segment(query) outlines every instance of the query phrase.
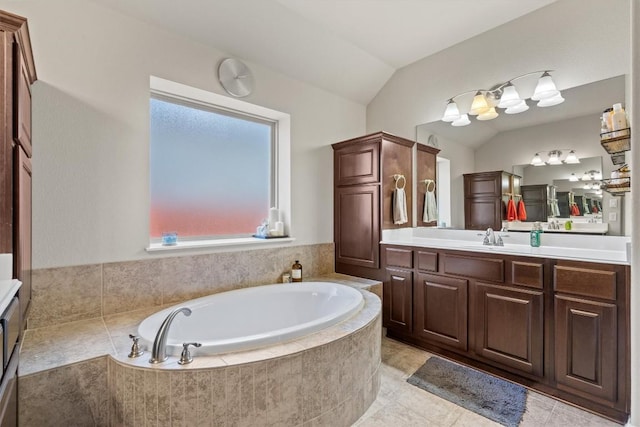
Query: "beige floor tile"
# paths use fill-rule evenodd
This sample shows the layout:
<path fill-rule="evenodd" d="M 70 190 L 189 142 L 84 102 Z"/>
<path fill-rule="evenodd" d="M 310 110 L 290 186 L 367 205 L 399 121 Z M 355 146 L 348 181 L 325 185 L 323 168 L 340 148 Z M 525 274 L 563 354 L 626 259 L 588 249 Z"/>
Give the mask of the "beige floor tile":
<path fill-rule="evenodd" d="M 394 427 L 417 426 L 464 427 L 492 427 L 501 425 L 486 418 L 425 391 L 406 382 L 407 378 L 425 362 L 432 355 L 427 352 L 384 337 L 382 343 L 381 387 L 377 398 L 368 410 L 354 425 L 360 427 Z M 620 425 L 533 391 L 528 391 L 527 406 L 520 427 L 615 427 Z"/>
<path fill-rule="evenodd" d="M 392 403 L 383 407 L 368 418 L 362 418 L 356 422 L 355 426 L 362 427 L 431 427 L 429 426 L 439 427 L 440 425 L 426 419 L 415 412 L 402 406 L 397 403 Z"/>
<path fill-rule="evenodd" d="M 489 419 L 479 415 L 473 412 L 463 409 L 463 411 L 456 421 L 451 427 L 501 427 L 501 424 L 495 422 Z"/>

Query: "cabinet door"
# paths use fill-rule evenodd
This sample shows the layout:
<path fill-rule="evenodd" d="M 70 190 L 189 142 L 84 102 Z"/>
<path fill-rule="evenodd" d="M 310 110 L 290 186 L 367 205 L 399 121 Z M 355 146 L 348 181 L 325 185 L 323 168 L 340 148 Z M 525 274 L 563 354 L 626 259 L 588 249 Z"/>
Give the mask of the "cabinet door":
<path fill-rule="evenodd" d="M 380 201 L 378 185 L 363 185 L 350 187 L 339 187 L 335 188 L 334 225 L 334 236 L 336 256 L 336 263 L 342 263 L 372 268 L 379 268 L 379 252 L 380 230 L 379 207 Z"/>
<path fill-rule="evenodd" d="M 383 323 L 388 329 L 406 333 L 411 333 L 412 327 L 412 301 L 413 275 L 412 271 L 408 270 L 386 268 L 386 279 L 383 285 Z"/>
<path fill-rule="evenodd" d="M 544 296 L 542 291 L 526 290 L 475 282 L 474 287 L 474 304 L 475 352 L 483 357 L 519 371 L 537 376 L 543 376 L 544 326 L 543 308 Z"/>
<path fill-rule="evenodd" d="M 610 401 L 616 401 L 617 379 L 618 370 L 617 365 L 617 352 L 618 348 L 617 335 L 616 306 L 613 304 L 557 295 L 555 299 L 555 369 L 558 388 L 579 394 L 581 392 L 600 397 Z"/>
<path fill-rule="evenodd" d="M 379 141 L 355 144 L 334 150 L 334 185 L 339 186 L 379 182 Z"/>
<path fill-rule="evenodd" d="M 14 92 L 14 139 L 24 150 L 28 157 L 32 156 L 31 133 L 31 93 L 28 72 L 18 44 L 14 44 L 14 55 L 15 71 Z"/>
<path fill-rule="evenodd" d="M 14 158 L 15 162 L 14 170 L 15 174 L 14 179 L 14 234 L 14 260 L 15 274 L 18 279 L 22 281 L 22 285 L 19 291 L 19 298 L 20 302 L 22 319 L 26 319 L 25 314 L 31 298 L 32 257 L 31 259 L 32 247 L 32 174 L 31 161 L 20 147 L 16 145 Z"/>
<path fill-rule="evenodd" d="M 413 301 L 415 325 L 414 334 L 419 337 L 438 345 L 442 344 L 466 351 L 467 347 L 467 300 L 468 280 L 452 278 L 422 273 L 418 273 L 414 287 L 414 294 Z"/>
<path fill-rule="evenodd" d="M 465 198 L 465 229 L 472 230 L 485 230 L 492 227 L 495 230 L 500 230 L 502 226 L 503 211 L 504 207 L 502 200 L 498 197 L 490 198 Z"/>

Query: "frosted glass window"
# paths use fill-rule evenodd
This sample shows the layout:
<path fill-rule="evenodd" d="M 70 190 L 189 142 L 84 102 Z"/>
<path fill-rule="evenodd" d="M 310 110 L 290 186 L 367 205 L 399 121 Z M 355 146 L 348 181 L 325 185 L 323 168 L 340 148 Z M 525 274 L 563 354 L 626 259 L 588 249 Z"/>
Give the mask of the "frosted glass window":
<path fill-rule="evenodd" d="M 274 205 L 275 166 L 274 157 L 274 123 L 217 109 L 213 106 L 205 106 L 154 95 L 150 98 L 150 185 L 151 201 L 150 232 L 151 238 L 160 238 L 163 232 L 177 232 L 180 239 L 243 236 L 248 236 L 255 233 L 256 228 L 267 215 L 270 206 Z"/>

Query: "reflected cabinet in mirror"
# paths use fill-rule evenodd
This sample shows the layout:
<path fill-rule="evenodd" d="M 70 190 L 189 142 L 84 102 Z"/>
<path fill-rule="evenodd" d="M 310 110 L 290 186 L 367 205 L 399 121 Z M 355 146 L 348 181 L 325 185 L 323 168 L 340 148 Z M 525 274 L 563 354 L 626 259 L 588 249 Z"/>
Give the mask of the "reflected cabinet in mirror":
<path fill-rule="evenodd" d="M 469 221 L 469 201 L 465 194 L 464 175 L 486 172 L 501 172 L 519 178 L 519 191 L 505 191 L 500 196 L 501 205 L 493 206 L 492 215 L 499 206 L 502 211 L 503 226 L 515 231 L 527 231 L 535 221 L 540 221 L 546 231 L 617 235 L 624 235 L 624 197 L 607 193 L 599 188 L 601 179 L 610 177 L 612 172 L 618 168 L 599 142 L 602 111 L 616 103 L 625 103 L 625 76 L 618 76 L 581 86 L 562 90 L 563 103 L 542 109 L 528 98 L 529 110 L 519 114 L 501 114 L 493 120 L 481 121 L 473 118 L 467 126 L 455 126 L 441 120 L 417 126 L 417 141 L 436 146 L 440 149 L 438 168 L 438 192 L 447 187 L 449 199 L 438 203 L 442 213 L 438 226 L 465 229 L 465 219 Z M 521 200 L 524 204 L 526 217 L 507 222 L 507 209 L 511 199 L 517 209 Z M 472 215 L 475 222 L 485 224 L 476 209 Z M 536 155 L 540 160 L 541 166 L 534 166 L 530 163 Z"/>

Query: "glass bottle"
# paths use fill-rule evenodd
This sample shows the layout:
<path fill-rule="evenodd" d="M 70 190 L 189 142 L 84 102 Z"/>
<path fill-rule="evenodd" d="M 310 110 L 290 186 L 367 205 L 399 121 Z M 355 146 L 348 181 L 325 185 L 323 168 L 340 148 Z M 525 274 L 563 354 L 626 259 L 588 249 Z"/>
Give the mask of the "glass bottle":
<path fill-rule="evenodd" d="M 539 222 L 535 222 L 530 233 L 530 243 L 531 247 L 540 247 L 540 241 L 541 225 Z"/>
<path fill-rule="evenodd" d="M 295 262 L 292 266 L 291 275 L 292 282 L 302 282 L 302 266 L 299 262 L 299 260 L 295 260 Z"/>

